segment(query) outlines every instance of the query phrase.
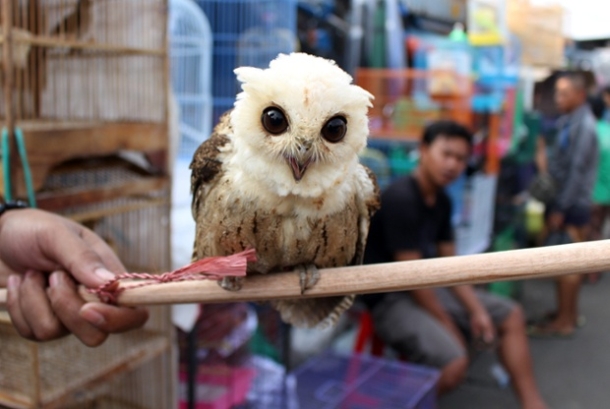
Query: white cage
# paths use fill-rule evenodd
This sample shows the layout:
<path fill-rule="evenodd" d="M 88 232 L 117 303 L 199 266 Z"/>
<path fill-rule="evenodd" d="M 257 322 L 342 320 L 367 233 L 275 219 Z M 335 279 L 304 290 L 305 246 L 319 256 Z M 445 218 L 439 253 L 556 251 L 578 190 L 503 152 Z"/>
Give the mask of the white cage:
<path fill-rule="evenodd" d="M 171 75 L 172 87 L 180 110 L 180 141 L 177 156 L 191 158 L 196 148 L 211 134 L 212 109 L 211 62 L 213 45 L 212 38 L 212 32 L 208 20 L 200 8 L 191 0 L 170 0 L 169 4 L 170 8 L 168 27 L 170 41 Z"/>

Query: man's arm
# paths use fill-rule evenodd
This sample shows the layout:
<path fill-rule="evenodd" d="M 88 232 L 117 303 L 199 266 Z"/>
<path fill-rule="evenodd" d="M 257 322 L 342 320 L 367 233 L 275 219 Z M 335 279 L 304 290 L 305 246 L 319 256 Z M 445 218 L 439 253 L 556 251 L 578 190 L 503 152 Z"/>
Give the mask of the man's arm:
<path fill-rule="evenodd" d="M 411 261 L 423 258 L 420 249 L 420 238 L 418 232 L 420 228 L 418 212 L 410 212 L 405 210 L 416 206 L 412 197 L 407 197 L 391 192 L 395 195 L 389 194 L 383 198 L 384 208 L 376 221 L 383 224 L 384 239 L 388 246 L 388 250 L 394 261 Z M 413 300 L 423 309 L 427 311 L 448 329 L 460 343 L 464 344 L 463 336 L 449 315 L 438 300 L 434 291 L 429 289 L 415 290 L 409 292 Z"/>
<path fill-rule="evenodd" d="M 560 192 L 558 199 L 558 207 L 557 211 L 564 213 L 574 202 L 577 198 L 576 193 L 586 178 L 587 174 L 595 171 L 596 163 L 596 152 L 597 136 L 594 129 L 588 129 L 576 137 L 574 151 L 567 182 L 562 192 Z"/>
<path fill-rule="evenodd" d="M 475 293 L 473 287 L 469 285 L 463 285 L 461 286 L 455 286 L 451 288 L 455 295 L 468 311 L 471 314 L 479 313 L 485 310 Z M 455 243 L 440 243 L 438 247 L 440 257 L 451 257 L 456 255 L 455 247 Z"/>
<path fill-rule="evenodd" d="M 486 342 L 492 342 L 495 336 L 494 327 L 488 312 L 479 300 L 472 285 L 463 285 L 450 288 L 460 302 L 469 313 L 471 318 L 471 325 L 474 337 L 478 337 L 482 336 Z M 440 257 L 450 257 L 456 255 L 455 246 L 451 241 L 444 243 L 440 243 L 438 249 Z"/>
<path fill-rule="evenodd" d="M 543 136 L 539 136 L 537 139 L 536 149 L 535 156 L 535 162 L 539 173 L 548 173 L 548 161 L 546 143 Z"/>
<path fill-rule="evenodd" d="M 439 302 L 433 289 L 421 289 L 410 291 L 411 296 L 416 303 L 445 325 L 455 326 L 451 318 L 444 309 L 440 302 Z M 422 257 L 420 252 L 411 250 L 407 251 L 401 251 L 395 254 L 395 261 L 409 261 L 421 259 Z"/>

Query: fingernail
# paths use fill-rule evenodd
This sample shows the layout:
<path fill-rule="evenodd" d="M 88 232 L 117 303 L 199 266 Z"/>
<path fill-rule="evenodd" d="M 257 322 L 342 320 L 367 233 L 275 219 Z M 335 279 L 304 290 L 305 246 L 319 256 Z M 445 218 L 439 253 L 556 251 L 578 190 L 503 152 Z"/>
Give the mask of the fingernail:
<path fill-rule="evenodd" d="M 10 275 L 8 278 L 7 284 L 7 288 L 11 290 L 15 290 L 20 284 L 20 277 L 16 275 Z"/>
<path fill-rule="evenodd" d="M 101 326 L 105 324 L 105 318 L 99 313 L 93 309 L 84 307 L 80 312 L 81 317 L 83 318 L 91 324 L 97 327 Z"/>
<path fill-rule="evenodd" d="M 106 281 L 113 280 L 115 277 L 115 275 L 111 272 L 104 268 L 99 268 L 94 271 L 94 272 L 97 276 Z"/>
<path fill-rule="evenodd" d="M 61 278 L 60 279 L 60 274 L 56 272 L 53 272 L 49 278 L 49 283 L 50 287 L 55 287 L 59 286 Z"/>

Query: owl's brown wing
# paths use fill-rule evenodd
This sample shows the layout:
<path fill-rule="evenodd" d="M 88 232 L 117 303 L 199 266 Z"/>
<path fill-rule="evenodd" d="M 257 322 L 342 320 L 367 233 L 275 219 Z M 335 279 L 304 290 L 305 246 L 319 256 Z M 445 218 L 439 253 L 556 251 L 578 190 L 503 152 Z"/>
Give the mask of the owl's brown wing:
<path fill-rule="evenodd" d="M 380 190 L 374 173 L 367 167 L 360 165 L 363 172 L 358 172 L 358 180 L 361 185 L 361 188 L 358 193 L 358 205 L 360 214 L 359 221 L 359 229 L 355 255 L 352 261 L 351 265 L 359 265 L 363 263 L 365 249 L 370 225 L 371 218 L 380 207 Z"/>
<path fill-rule="evenodd" d="M 194 155 L 190 165 L 191 175 L 192 211 L 193 216 L 196 221 L 200 202 L 206 193 L 206 189 L 222 172 L 222 161 L 220 157 L 222 148 L 228 145 L 231 142 L 228 136 L 231 132 L 230 116 L 228 111 L 220 119 L 211 136 L 199 146 Z"/>

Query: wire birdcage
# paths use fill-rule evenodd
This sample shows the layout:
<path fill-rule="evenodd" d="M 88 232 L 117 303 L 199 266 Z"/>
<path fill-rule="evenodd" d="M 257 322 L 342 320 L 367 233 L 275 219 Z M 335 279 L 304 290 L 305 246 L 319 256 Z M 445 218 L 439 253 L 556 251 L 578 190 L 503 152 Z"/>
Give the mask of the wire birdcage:
<path fill-rule="evenodd" d="M 167 143 L 167 104 L 168 64 L 166 37 L 167 3 L 163 0 L 13 0 L 3 2 L 2 28 L 3 32 L 3 50 L 9 58 L 2 58 L 2 79 L 4 98 L 0 99 L 0 118 L 10 133 L 15 125 L 22 130 L 28 152 L 34 188 L 38 190 L 42 185 L 50 169 L 64 161 L 78 157 L 109 155 L 121 149 L 131 149 L 150 152 L 164 150 Z M 14 166 L 15 176 L 15 196 L 23 195 L 25 191 L 18 166 Z"/>
<path fill-rule="evenodd" d="M 169 143 L 168 132 L 169 59 L 167 49 L 167 0 L 6 0 L 1 2 L 2 52 L 0 77 L 4 98 L 0 99 L 0 121 L 10 134 L 18 128 L 25 142 L 38 207 L 65 215 L 93 229 L 113 247 L 130 271 L 162 272 L 170 269 L 169 217 L 170 180 L 168 176 Z M 89 349 L 72 337 L 44 344 L 31 343 L 18 336 L 5 313 L 0 313 L 0 405 L 23 408 L 95 407 L 126 408 L 142 407 L 163 409 L 175 405 L 175 363 L 172 358 L 173 336 L 169 307 L 151 308 L 151 317 L 144 329 L 113 336 L 100 348 Z M 0 195 L 10 193 L 21 199 L 27 194 L 23 176 L 26 165 L 10 160 L 9 183 L 0 183 Z"/>
<path fill-rule="evenodd" d="M 212 27 L 214 42 L 213 53 L 213 96 L 214 100 L 213 123 L 216 123 L 220 116 L 232 107 L 239 89 L 233 70 L 239 66 L 253 66 L 263 68 L 280 53 L 290 53 L 297 48 L 296 25 L 296 0 L 196 0 L 208 18 Z"/>
<path fill-rule="evenodd" d="M 13 114 L 16 120 L 109 120 L 156 121 L 163 117 L 166 103 L 163 90 L 148 85 L 161 82 L 164 71 L 165 30 L 151 29 L 165 27 L 166 14 L 163 1 L 129 0 L 51 0 L 39 1 L 13 1 L 12 19 L 4 21 L 12 26 L 14 50 L 24 50 L 19 53 L 13 52 Z M 3 114 L 6 108 L 3 100 Z"/>
<path fill-rule="evenodd" d="M 212 32 L 207 18 L 192 0 L 170 0 L 170 14 L 169 25 L 172 86 L 180 109 L 180 129 L 181 137 L 178 156 L 191 158 L 195 150 L 210 134 L 212 126 L 212 91 L 211 86 L 212 64 Z"/>

